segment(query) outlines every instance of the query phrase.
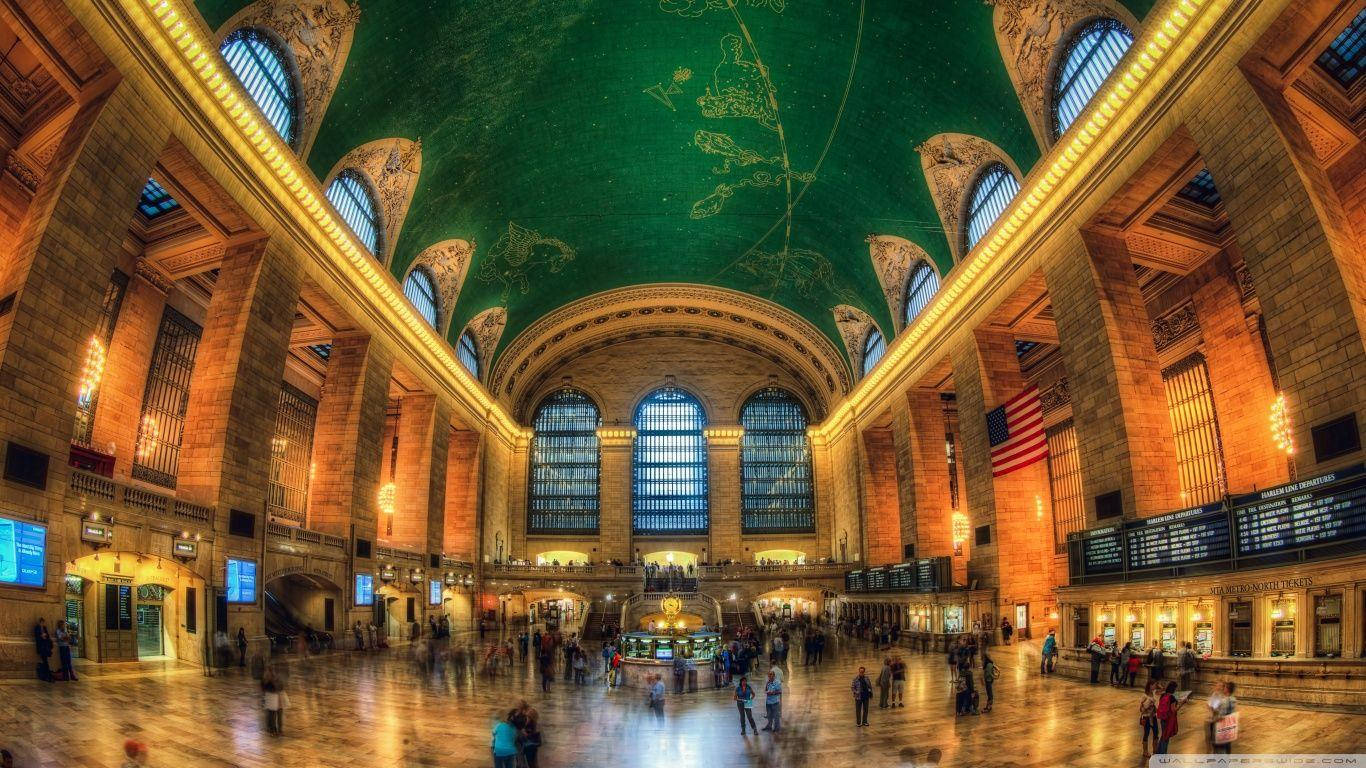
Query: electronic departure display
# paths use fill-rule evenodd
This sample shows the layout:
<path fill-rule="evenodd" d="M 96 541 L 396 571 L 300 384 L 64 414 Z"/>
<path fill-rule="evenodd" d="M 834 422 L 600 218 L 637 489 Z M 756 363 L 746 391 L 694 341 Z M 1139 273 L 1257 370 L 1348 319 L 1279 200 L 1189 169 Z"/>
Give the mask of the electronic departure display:
<path fill-rule="evenodd" d="M 863 569 L 845 572 L 845 592 L 867 592 L 882 591 L 905 592 L 927 592 L 950 588 L 952 584 L 952 565 L 950 557 L 934 557 L 868 569 Z"/>
<path fill-rule="evenodd" d="M 1085 572 L 1089 574 L 1101 574 L 1121 572 L 1124 568 L 1123 541 L 1123 534 L 1120 526 L 1110 526 L 1075 535 L 1080 542 L 1080 553 Z"/>
<path fill-rule="evenodd" d="M 939 566 L 943 560 L 934 558 L 916 560 L 916 591 L 935 591 L 944 586 L 940 581 Z"/>
<path fill-rule="evenodd" d="M 46 528 L 41 525 L 0 517 L 0 583 L 29 587 L 43 587 L 45 583 L 46 541 Z"/>
<path fill-rule="evenodd" d="M 1230 541 L 1229 518 L 1221 502 L 1209 505 L 1182 510 L 1165 515 L 1129 522 L 1124 525 L 1128 560 L 1128 569 L 1132 571 L 1179 566 L 1206 561 L 1224 560 L 1230 558 Z"/>
<path fill-rule="evenodd" d="M 846 572 L 845 578 L 846 582 L 846 591 L 851 592 L 861 592 L 866 591 L 866 580 L 864 576 L 864 571 L 860 570 Z"/>
<path fill-rule="evenodd" d="M 885 568 L 880 567 L 870 569 L 865 572 L 866 584 L 867 591 L 884 591 L 888 589 L 888 575 Z"/>
<path fill-rule="evenodd" d="M 1285 550 L 1353 539 L 1366 536 L 1366 465 L 1357 465 L 1340 471 L 1233 499 L 1233 512 L 1238 534 L 1238 552 L 1240 557 L 1261 555 Z"/>
<path fill-rule="evenodd" d="M 895 591 L 916 591 L 916 571 L 909 562 L 891 566 L 888 575 L 889 589 Z"/>

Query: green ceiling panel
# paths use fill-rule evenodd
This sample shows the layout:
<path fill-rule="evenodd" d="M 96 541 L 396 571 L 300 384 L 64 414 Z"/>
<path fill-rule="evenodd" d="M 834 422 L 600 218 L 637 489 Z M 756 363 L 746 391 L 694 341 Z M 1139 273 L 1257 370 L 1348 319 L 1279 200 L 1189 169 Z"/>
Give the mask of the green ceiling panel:
<path fill-rule="evenodd" d="M 480 245 L 454 314 L 452 337 L 479 311 L 498 304 L 509 307 L 504 345 L 545 312 L 594 292 L 634 284 L 671 281 L 715 284 L 775 300 L 809 319 L 840 345 L 830 309 L 841 302 L 864 308 L 889 332 L 892 321 L 870 263 L 865 238 L 870 233 L 897 235 L 916 242 L 944 267 L 951 257 L 913 148 L 929 136 L 948 131 L 979 135 L 999 145 L 1025 170 L 1040 156 L 994 42 L 992 8 L 979 0 L 364 0 L 352 49 L 308 163 L 321 178 L 350 149 L 372 140 L 396 136 L 422 140 L 422 175 L 392 262 L 398 275 L 425 246 L 450 238 L 473 239 Z M 216 26 L 245 4 L 239 0 L 199 0 L 208 22 Z M 1126 5 L 1142 19 L 1152 0 L 1134 0 Z"/>

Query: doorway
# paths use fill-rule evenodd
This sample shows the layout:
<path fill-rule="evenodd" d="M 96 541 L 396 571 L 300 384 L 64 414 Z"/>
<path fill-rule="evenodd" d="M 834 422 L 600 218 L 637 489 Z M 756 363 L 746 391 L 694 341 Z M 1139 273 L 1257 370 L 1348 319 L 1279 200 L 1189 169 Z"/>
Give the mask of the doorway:
<path fill-rule="evenodd" d="M 1015 606 L 1015 615 L 1014 628 L 1017 635 L 1020 639 L 1028 639 L 1030 636 L 1028 624 L 1029 618 L 1029 607 L 1028 603 L 1017 603 Z"/>
<path fill-rule="evenodd" d="M 137 587 L 136 622 L 137 655 L 139 659 L 164 656 L 166 651 L 164 635 L 164 602 L 168 591 L 166 587 L 155 584 L 145 584 Z"/>
<path fill-rule="evenodd" d="M 104 626 L 100 636 L 100 657 L 102 661 L 135 661 L 137 657 L 137 640 L 134 628 L 133 615 L 133 588 L 131 583 L 113 583 L 105 582 L 100 597 L 100 610 L 104 618 Z"/>

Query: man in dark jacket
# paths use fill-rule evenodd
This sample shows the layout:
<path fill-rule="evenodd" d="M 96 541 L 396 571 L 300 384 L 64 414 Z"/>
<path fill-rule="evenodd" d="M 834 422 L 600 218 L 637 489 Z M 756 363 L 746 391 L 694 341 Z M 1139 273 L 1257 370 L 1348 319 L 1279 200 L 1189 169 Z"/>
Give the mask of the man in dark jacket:
<path fill-rule="evenodd" d="M 35 649 L 39 659 L 37 666 L 38 679 L 50 682 L 54 682 L 54 677 L 50 667 L 49 660 L 53 651 L 53 642 L 44 618 L 40 618 L 34 628 L 33 633 L 35 644 Z"/>
<path fill-rule="evenodd" d="M 1087 650 L 1090 656 L 1090 682 L 1093 684 L 1098 683 L 1101 663 L 1107 658 L 1107 650 L 1100 636 L 1096 636 L 1089 645 Z"/>
<path fill-rule="evenodd" d="M 867 676 L 865 667 L 860 667 L 856 676 L 851 683 L 851 688 L 855 705 L 856 727 L 868 725 L 868 716 L 869 702 L 872 696 L 872 684 Z"/>

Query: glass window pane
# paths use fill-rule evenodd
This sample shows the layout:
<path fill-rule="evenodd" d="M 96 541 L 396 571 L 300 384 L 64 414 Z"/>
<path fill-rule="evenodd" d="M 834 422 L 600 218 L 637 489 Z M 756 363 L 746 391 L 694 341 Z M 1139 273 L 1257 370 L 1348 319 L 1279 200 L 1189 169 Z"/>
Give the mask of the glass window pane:
<path fill-rule="evenodd" d="M 1054 137 L 1061 136 L 1082 112 L 1123 57 L 1134 39 L 1131 31 L 1117 20 L 1106 18 L 1090 23 L 1074 36 L 1067 50 L 1054 87 L 1053 99 Z"/>
<path fill-rule="evenodd" d="M 412 270 L 404 282 L 404 294 L 423 318 L 434 328 L 437 326 L 439 308 L 434 281 L 425 269 L 417 268 Z"/>
<path fill-rule="evenodd" d="M 863 352 L 862 373 L 865 377 L 876 365 L 880 360 L 885 352 L 885 340 L 879 330 L 872 328 L 866 337 Z"/>
<path fill-rule="evenodd" d="M 343 169 L 326 189 L 326 196 L 338 213 L 360 242 L 371 254 L 378 255 L 381 228 L 376 205 L 370 192 L 368 184 L 358 172 L 352 169 Z"/>
<path fill-rule="evenodd" d="M 992 227 L 1020 189 L 1018 181 L 1003 163 L 994 163 L 983 172 L 973 188 L 967 219 L 966 238 L 967 250 L 971 250 Z"/>
<path fill-rule="evenodd" d="M 768 388 L 753 395 L 742 408 L 740 420 L 744 430 L 741 449 L 742 533 L 813 533 L 815 529 L 811 462 L 807 431 L 807 417 L 799 401 L 789 393 L 779 388 Z"/>
<path fill-rule="evenodd" d="M 472 332 L 466 330 L 460 337 L 457 347 L 457 357 L 464 366 L 476 379 L 480 377 L 479 355 L 476 341 Z"/>
<path fill-rule="evenodd" d="M 706 534 L 709 525 L 707 446 L 703 431 L 706 421 L 702 406 L 692 395 L 673 387 L 665 387 L 655 391 L 639 405 L 635 418 L 636 436 L 633 459 L 633 529 L 636 534 Z"/>
<path fill-rule="evenodd" d="M 283 54 L 272 38 L 260 30 L 245 28 L 231 33 L 223 42 L 220 52 L 231 70 L 270 124 L 287 144 L 294 146 L 297 104 L 293 79 L 288 72 Z"/>
<path fill-rule="evenodd" d="M 599 487 L 600 455 L 597 428 L 600 423 L 599 411 L 590 398 L 579 390 L 565 389 L 546 398 L 537 410 L 533 422 L 534 433 L 531 448 L 528 513 L 528 534 L 578 533 L 596 534 L 599 524 Z"/>
<path fill-rule="evenodd" d="M 923 312 L 939 289 L 939 280 L 938 275 L 934 267 L 924 260 L 920 260 L 912 268 L 909 276 L 904 318 L 905 324 L 909 325 L 919 314 Z"/>

